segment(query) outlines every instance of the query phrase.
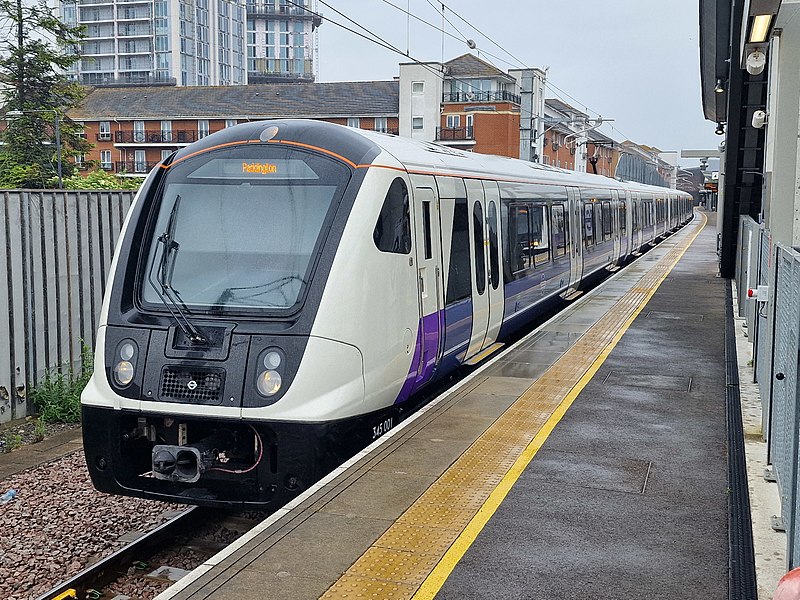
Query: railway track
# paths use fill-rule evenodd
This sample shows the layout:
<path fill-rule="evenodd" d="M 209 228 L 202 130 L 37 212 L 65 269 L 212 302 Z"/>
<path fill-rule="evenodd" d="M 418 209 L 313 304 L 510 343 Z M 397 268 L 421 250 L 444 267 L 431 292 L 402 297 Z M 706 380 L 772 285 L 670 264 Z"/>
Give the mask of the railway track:
<path fill-rule="evenodd" d="M 36 600 L 61 600 L 66 599 L 95 600 L 100 597 L 113 598 L 135 597 L 122 592 L 113 592 L 115 587 L 134 588 L 135 584 L 119 584 L 123 580 L 148 578 L 164 587 L 176 576 L 180 576 L 187 569 L 168 564 L 160 564 L 159 556 L 168 555 L 171 549 L 191 549 L 198 558 L 198 563 L 216 553 L 265 518 L 266 513 L 226 513 L 201 507 L 189 507 L 170 520 L 135 539 L 131 543 L 66 580 L 40 596 Z M 220 534 L 220 530 L 225 530 L 226 534 Z"/>

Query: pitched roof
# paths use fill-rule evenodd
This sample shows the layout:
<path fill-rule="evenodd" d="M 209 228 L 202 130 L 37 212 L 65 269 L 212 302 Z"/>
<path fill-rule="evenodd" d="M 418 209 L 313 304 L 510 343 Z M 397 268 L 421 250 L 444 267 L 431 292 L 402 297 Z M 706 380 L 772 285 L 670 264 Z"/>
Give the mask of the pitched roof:
<path fill-rule="evenodd" d="M 513 78 L 501 70 L 487 62 L 470 53 L 468 53 L 444 63 L 448 76 L 454 77 L 477 78 L 475 77 L 490 78 L 500 78 L 513 80 Z"/>
<path fill-rule="evenodd" d="M 69 116 L 76 120 L 94 120 L 120 118 L 128 119 L 225 118 L 327 118 L 355 116 L 396 116 L 399 112 L 399 81 L 374 81 L 370 82 L 299 83 L 256 84 L 241 86 L 192 87 L 156 86 L 130 87 L 100 87 L 92 89 L 79 108 L 69 112 Z"/>
<path fill-rule="evenodd" d="M 560 112 L 567 114 L 571 113 L 580 116 L 587 117 L 588 119 L 588 114 L 581 111 L 561 100 L 556 98 L 549 98 L 545 100 L 545 104 Z"/>

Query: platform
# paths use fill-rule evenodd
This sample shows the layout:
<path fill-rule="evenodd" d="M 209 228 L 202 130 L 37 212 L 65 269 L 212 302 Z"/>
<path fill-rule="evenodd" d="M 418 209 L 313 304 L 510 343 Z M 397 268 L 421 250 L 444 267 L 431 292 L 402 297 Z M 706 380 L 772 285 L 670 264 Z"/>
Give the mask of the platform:
<path fill-rule="evenodd" d="M 725 412 L 725 280 L 717 278 L 716 234 L 702 215 L 581 299 L 361 453 L 156 599 L 332 598 L 728 598 L 728 494 Z"/>

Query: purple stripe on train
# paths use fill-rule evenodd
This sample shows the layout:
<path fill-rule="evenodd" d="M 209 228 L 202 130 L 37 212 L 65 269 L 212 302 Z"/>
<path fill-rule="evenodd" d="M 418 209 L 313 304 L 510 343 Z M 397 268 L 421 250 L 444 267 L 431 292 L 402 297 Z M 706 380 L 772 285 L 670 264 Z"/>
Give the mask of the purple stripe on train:
<path fill-rule="evenodd" d="M 395 404 L 404 402 L 417 390 L 430 380 L 434 373 L 439 345 L 439 325 L 443 315 L 442 310 L 423 317 L 420 321 L 416 338 L 416 345 L 413 356 L 410 370 L 396 400 Z"/>

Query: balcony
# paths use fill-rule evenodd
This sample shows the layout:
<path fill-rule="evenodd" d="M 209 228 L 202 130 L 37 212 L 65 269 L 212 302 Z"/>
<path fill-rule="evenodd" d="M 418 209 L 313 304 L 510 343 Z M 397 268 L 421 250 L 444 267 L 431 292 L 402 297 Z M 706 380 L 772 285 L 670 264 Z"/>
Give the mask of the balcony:
<path fill-rule="evenodd" d="M 466 103 L 489 102 L 508 102 L 518 104 L 522 103 L 519 95 L 516 95 L 506 91 L 493 91 L 487 92 L 478 91 L 474 92 L 445 92 L 443 95 L 443 103 Z"/>
<path fill-rule="evenodd" d="M 120 131 L 114 132 L 114 142 L 118 144 L 186 144 L 199 140 L 198 132 L 194 130 L 154 131 L 132 131 Z"/>
<path fill-rule="evenodd" d="M 321 24 L 321 18 L 307 9 L 291 5 L 278 5 L 268 2 L 250 1 L 246 3 L 246 9 L 248 17 L 267 16 L 273 17 L 277 15 L 305 19 L 311 19 L 316 27 Z"/>
<path fill-rule="evenodd" d="M 474 141 L 474 132 L 473 127 L 437 127 L 436 132 L 436 141 Z"/>
<path fill-rule="evenodd" d="M 155 162 L 137 161 L 133 161 L 115 162 L 115 172 L 121 174 L 130 174 L 145 175 L 159 163 Z"/>
<path fill-rule="evenodd" d="M 397 128 L 377 128 L 379 129 L 374 129 L 373 131 L 386 134 L 398 136 L 399 134 L 399 129 Z"/>

